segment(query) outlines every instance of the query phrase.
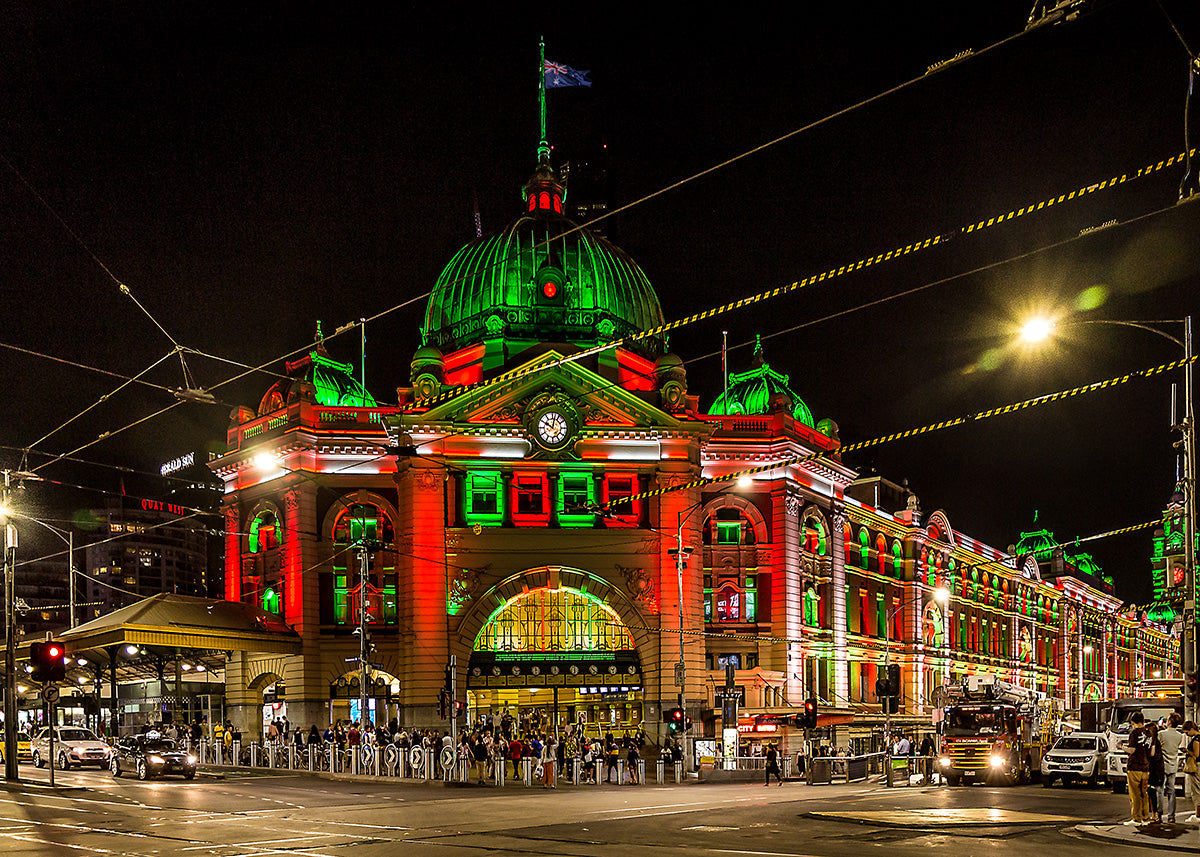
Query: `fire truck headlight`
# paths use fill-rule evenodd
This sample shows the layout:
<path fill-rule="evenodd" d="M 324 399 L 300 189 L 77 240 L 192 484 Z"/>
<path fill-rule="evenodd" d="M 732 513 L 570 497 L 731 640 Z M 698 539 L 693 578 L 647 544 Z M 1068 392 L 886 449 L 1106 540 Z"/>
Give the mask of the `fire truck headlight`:
<path fill-rule="evenodd" d="M 1004 765 L 1006 760 L 1003 756 L 995 755 L 990 756 L 990 763 L 991 767 L 995 768 L 999 768 Z"/>
<path fill-rule="evenodd" d="M 939 760 L 939 765 L 943 767 L 950 767 L 953 761 L 948 757 L 942 756 Z"/>

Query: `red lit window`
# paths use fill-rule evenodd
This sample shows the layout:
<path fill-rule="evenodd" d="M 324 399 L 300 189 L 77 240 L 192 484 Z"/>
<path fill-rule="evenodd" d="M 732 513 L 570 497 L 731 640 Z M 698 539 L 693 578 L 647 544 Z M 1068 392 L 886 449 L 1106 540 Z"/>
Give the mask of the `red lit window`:
<path fill-rule="evenodd" d="M 610 475 L 605 478 L 605 502 L 612 510 L 613 516 L 609 523 L 619 525 L 636 525 L 640 509 L 640 500 L 621 502 L 622 498 L 629 498 L 635 493 L 636 479 L 633 475 L 622 476 L 616 475 Z"/>
<path fill-rule="evenodd" d="M 536 202 L 535 195 L 531 194 L 528 200 L 528 210 L 532 212 L 535 208 Z"/>
<path fill-rule="evenodd" d="M 561 198 L 556 194 L 553 198 L 553 207 L 555 211 L 560 214 L 562 213 L 562 203 Z"/>
<path fill-rule="evenodd" d="M 550 194 L 544 190 L 539 196 L 539 209 L 546 210 L 550 208 Z"/>
<path fill-rule="evenodd" d="M 548 299 L 552 299 L 557 295 L 558 287 L 555 281 L 551 279 L 548 279 L 543 282 L 542 289 L 544 296 Z"/>
<path fill-rule="evenodd" d="M 741 591 L 734 582 L 725 582 L 720 585 L 716 596 L 717 622 L 738 622 L 741 618 Z"/>
<path fill-rule="evenodd" d="M 540 516 L 546 512 L 546 477 L 540 473 L 530 475 L 517 475 L 514 480 L 515 501 L 514 506 L 514 516 Z"/>

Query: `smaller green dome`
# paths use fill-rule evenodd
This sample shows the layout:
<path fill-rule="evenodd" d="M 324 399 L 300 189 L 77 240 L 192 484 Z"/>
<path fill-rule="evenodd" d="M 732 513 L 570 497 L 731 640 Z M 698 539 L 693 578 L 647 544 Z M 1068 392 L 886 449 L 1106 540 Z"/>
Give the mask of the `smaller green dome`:
<path fill-rule="evenodd" d="M 1051 561 L 1054 549 L 1058 547 L 1058 543 L 1053 533 L 1045 529 L 1026 533 L 1022 532 L 1014 551 L 1018 555 L 1034 555 L 1037 560 L 1045 562 Z"/>
<path fill-rule="evenodd" d="M 1090 554 L 1084 553 L 1079 554 L 1068 558 L 1079 571 L 1090 575 L 1097 578 L 1102 578 L 1102 571 L 1101 567 Z"/>
<path fill-rule="evenodd" d="M 730 374 L 727 391 L 718 396 L 708 413 L 716 415 L 763 415 L 783 410 L 791 414 L 797 421 L 815 429 L 816 425 L 812 412 L 805 403 L 789 386 L 789 376 L 773 371 L 764 359 L 760 335 L 757 340 L 751 367 L 747 372 Z"/>
<path fill-rule="evenodd" d="M 332 360 L 328 354 L 318 325 L 318 340 L 316 348 L 294 361 L 289 361 L 285 364 L 288 377 L 279 379 L 266 392 L 260 401 L 258 412 L 259 416 L 279 410 L 287 404 L 289 395 L 298 383 L 311 383 L 317 403 L 324 406 L 361 407 L 376 407 L 378 403 L 353 375 L 353 365 Z"/>

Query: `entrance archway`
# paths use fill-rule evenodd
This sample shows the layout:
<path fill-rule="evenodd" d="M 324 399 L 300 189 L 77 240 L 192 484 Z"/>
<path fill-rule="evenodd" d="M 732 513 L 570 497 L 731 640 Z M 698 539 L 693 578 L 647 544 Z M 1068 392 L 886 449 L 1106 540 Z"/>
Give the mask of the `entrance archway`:
<path fill-rule="evenodd" d="M 642 722 L 643 677 L 634 634 L 612 606 L 583 586 L 566 586 L 558 574 L 546 585 L 531 589 L 525 587 L 499 604 L 474 637 L 467 678 L 468 699 L 473 717 L 513 718 L 521 729 L 546 731 L 572 724 L 580 725 L 590 734 L 638 729 Z"/>

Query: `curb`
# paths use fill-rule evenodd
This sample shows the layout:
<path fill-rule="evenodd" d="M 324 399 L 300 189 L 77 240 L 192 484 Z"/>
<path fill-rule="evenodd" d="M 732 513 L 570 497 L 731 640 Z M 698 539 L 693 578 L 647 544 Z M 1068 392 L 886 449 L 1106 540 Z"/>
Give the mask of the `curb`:
<path fill-rule="evenodd" d="M 1193 827 L 1184 825 L 1155 823 L 1141 828 L 1127 827 L 1122 824 L 1110 825 L 1086 824 L 1076 825 L 1073 829 L 1081 835 L 1091 839 L 1108 842 L 1119 842 L 1126 845 L 1187 853 L 1200 854 L 1200 832 Z"/>

